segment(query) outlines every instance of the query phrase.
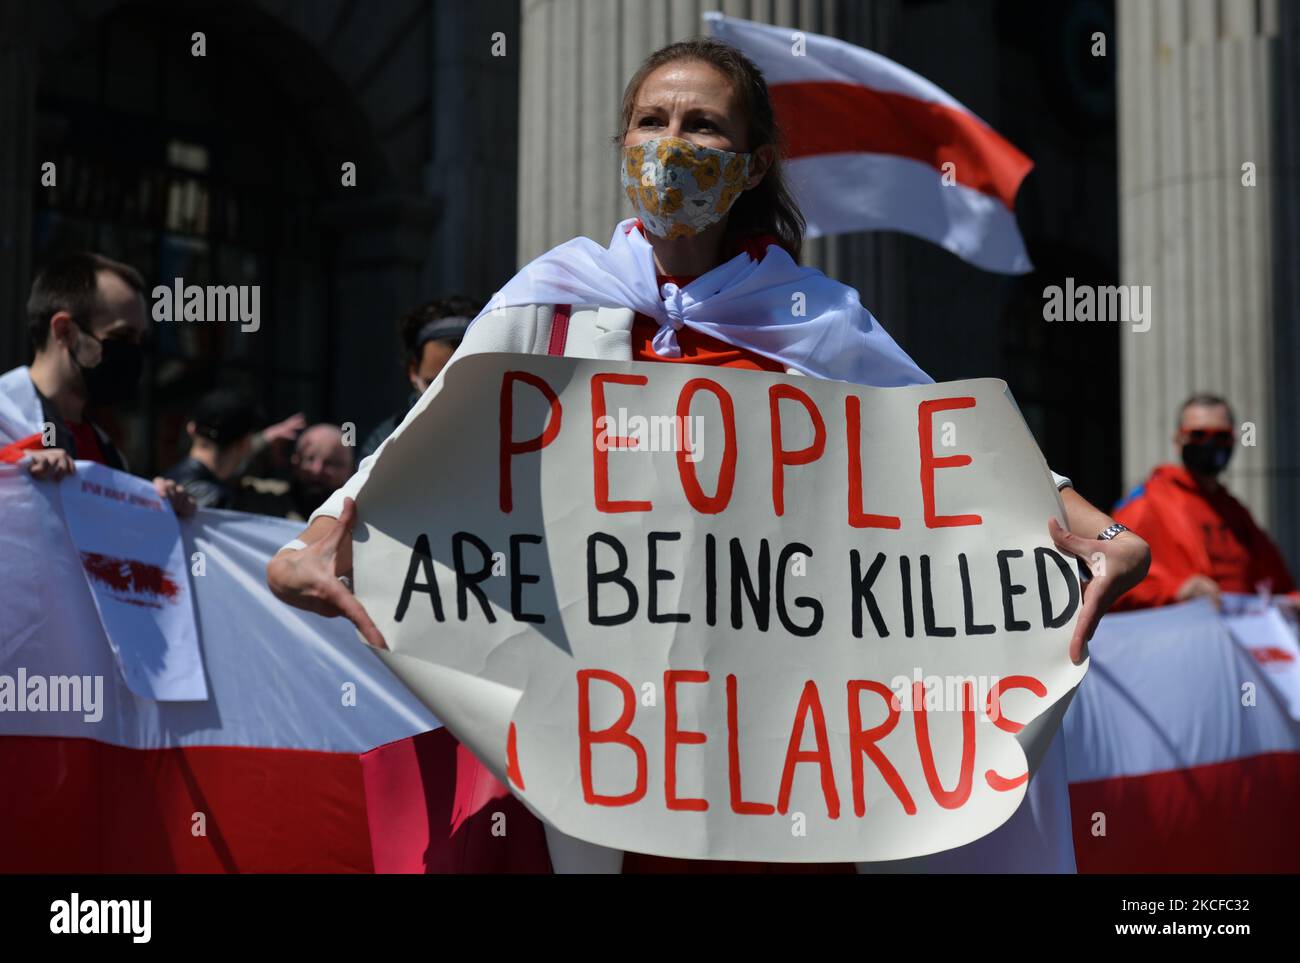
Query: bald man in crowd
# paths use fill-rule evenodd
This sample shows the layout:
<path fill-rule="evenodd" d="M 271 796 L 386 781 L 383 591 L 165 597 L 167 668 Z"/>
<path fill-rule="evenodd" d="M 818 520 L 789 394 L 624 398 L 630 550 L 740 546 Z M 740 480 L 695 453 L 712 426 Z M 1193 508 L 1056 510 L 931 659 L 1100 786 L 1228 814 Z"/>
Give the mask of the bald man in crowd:
<path fill-rule="evenodd" d="M 342 431 L 337 425 L 318 423 L 308 428 L 298 437 L 291 460 L 291 479 L 287 482 L 278 479 L 244 478 L 237 506 L 240 510 L 304 521 L 328 496 L 348 479 L 355 469 L 354 449 L 345 443 Z"/>

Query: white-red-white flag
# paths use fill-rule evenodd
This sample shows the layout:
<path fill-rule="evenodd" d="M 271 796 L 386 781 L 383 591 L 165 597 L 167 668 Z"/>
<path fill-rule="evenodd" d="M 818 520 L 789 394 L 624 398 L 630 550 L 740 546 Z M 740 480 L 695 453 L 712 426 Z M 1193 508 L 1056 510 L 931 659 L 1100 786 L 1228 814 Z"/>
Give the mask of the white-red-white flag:
<path fill-rule="evenodd" d="M 892 229 L 930 240 L 982 269 L 1018 275 L 1033 270 L 1016 222 L 1013 202 L 1033 162 L 948 93 L 914 72 L 878 54 L 831 37 L 737 19 L 714 12 L 704 14 L 712 35 L 740 49 L 763 71 L 786 143 L 790 185 L 808 222 L 808 236 Z"/>
<path fill-rule="evenodd" d="M 1300 873 L 1300 841 L 1295 801 L 1300 792 L 1300 722 L 1292 716 L 1292 676 L 1280 667 L 1294 658 L 1294 639 L 1278 610 L 1223 617 L 1206 598 L 1167 607 L 1106 615 L 1090 643 L 1090 669 L 1065 717 L 1063 724 L 1075 852 L 1081 873 Z M 1221 601 L 1226 612 L 1259 602 L 1226 592 Z"/>

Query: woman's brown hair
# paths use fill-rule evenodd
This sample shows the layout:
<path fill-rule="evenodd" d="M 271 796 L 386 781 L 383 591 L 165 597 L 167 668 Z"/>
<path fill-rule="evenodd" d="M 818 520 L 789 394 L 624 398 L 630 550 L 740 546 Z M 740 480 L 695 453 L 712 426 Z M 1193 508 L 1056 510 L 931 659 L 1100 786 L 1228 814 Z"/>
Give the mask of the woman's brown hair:
<path fill-rule="evenodd" d="M 730 211 L 724 246 L 737 246 L 756 234 L 773 234 L 794 260 L 799 261 L 806 222 L 786 183 L 782 160 L 784 147 L 765 80 L 757 66 L 735 47 L 711 38 L 697 38 L 671 44 L 652 53 L 641 65 L 626 85 L 621 104 L 622 130 L 613 140 L 621 146 L 630 126 L 636 96 L 643 82 L 652 72 L 667 64 L 685 61 L 701 62 L 712 66 L 726 76 L 737 93 L 748 121 L 748 150 L 752 152 L 761 146 L 770 145 L 775 149 L 773 162 L 758 185 L 743 192 Z"/>

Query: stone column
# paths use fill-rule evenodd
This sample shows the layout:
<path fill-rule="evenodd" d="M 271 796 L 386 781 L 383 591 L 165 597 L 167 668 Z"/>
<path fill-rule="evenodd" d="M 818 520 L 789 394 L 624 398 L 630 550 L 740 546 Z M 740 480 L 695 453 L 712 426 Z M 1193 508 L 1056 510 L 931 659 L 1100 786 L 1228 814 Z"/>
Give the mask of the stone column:
<path fill-rule="evenodd" d="M 437 205 L 438 221 L 432 240 L 431 256 L 421 281 L 422 297 L 458 292 L 487 299 L 513 272 L 515 255 L 516 172 L 518 145 L 514 111 L 517 105 L 521 40 L 518 0 L 479 0 L 473 4 L 433 3 L 430 16 L 433 69 L 430 99 L 430 158 L 425 177 L 426 189 Z"/>
<path fill-rule="evenodd" d="M 1270 0 L 1118 0 L 1120 202 L 1122 281 L 1151 287 L 1153 320 L 1145 333 L 1126 328 L 1121 335 L 1125 483 L 1137 483 L 1154 463 L 1174 458 L 1171 441 L 1178 405 L 1195 390 L 1218 392 L 1232 401 L 1238 422 L 1255 425 L 1256 446 L 1239 448 L 1226 477 L 1227 484 L 1278 537 L 1294 566 L 1300 559 L 1296 406 L 1298 296 L 1297 197 L 1297 13 L 1293 5 Z M 1242 183 L 1253 171 L 1254 187 Z"/>
<path fill-rule="evenodd" d="M 1273 134 L 1269 176 L 1273 191 L 1269 258 L 1271 270 L 1274 341 L 1272 367 L 1263 374 L 1274 382 L 1272 490 L 1273 494 L 1272 531 L 1285 552 L 1295 578 L 1300 570 L 1300 160 L 1300 5 L 1274 0 L 1266 8 L 1274 56 L 1270 68 L 1273 98 L 1271 118 Z"/>

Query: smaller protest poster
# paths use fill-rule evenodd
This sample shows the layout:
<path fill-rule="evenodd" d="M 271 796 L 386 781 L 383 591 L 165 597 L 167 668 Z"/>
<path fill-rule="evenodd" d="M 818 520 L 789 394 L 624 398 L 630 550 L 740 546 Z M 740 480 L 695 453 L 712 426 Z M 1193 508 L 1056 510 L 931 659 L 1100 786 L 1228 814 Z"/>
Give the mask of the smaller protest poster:
<path fill-rule="evenodd" d="M 169 503 L 158 495 L 151 483 L 95 463 L 78 461 L 76 473 L 61 480 L 60 494 L 68 531 L 77 550 L 101 620 L 125 683 L 137 695 L 158 701 L 207 700 L 208 694 L 200 653 L 187 565 L 177 519 Z"/>

